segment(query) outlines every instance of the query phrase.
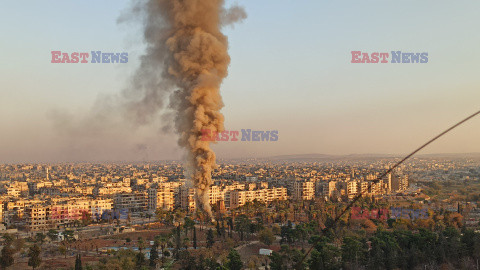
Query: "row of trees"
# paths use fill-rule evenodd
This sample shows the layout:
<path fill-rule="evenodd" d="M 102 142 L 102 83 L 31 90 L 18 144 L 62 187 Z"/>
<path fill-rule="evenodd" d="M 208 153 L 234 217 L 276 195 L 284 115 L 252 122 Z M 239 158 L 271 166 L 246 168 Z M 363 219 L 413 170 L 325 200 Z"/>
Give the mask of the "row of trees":
<path fill-rule="evenodd" d="M 20 252 L 23 248 L 24 244 L 24 239 L 16 239 L 10 234 L 3 235 L 4 241 L 4 245 L 0 253 L 0 265 L 1 269 L 6 269 L 14 264 L 14 258 L 15 254 Z M 42 262 L 41 255 L 41 249 L 40 245 L 41 245 L 40 239 L 37 239 L 33 246 L 29 247 L 27 255 L 28 255 L 28 265 L 35 269 L 40 266 Z"/>
<path fill-rule="evenodd" d="M 235 249 L 231 249 L 228 254 L 227 259 L 225 263 L 218 262 L 216 258 L 212 256 L 205 256 L 205 254 L 197 254 L 193 255 L 188 251 L 183 251 L 180 257 L 181 257 L 180 261 L 181 269 L 190 270 L 239 270 L 243 269 L 243 263 L 238 253 Z"/>
<path fill-rule="evenodd" d="M 476 269 L 480 255 L 480 234 L 470 230 L 460 231 L 454 228 L 448 228 L 442 231 L 437 232 L 421 229 L 417 232 L 398 230 L 388 231 L 379 229 L 370 237 L 346 236 L 341 239 L 336 239 L 331 233 L 327 236 L 313 236 L 309 242 L 315 246 L 309 258 L 300 265 L 305 253 L 304 249 L 297 249 L 284 245 L 279 252 L 274 252 L 270 257 L 270 270 L 304 269 L 319 270 L 351 269 L 438 269 L 445 265 L 452 269 Z"/>

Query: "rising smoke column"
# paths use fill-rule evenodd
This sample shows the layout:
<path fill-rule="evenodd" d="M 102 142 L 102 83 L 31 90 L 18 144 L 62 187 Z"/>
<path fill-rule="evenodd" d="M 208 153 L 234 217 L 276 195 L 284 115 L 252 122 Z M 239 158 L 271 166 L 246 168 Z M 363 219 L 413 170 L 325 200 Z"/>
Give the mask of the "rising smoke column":
<path fill-rule="evenodd" d="M 223 0 L 148 0 L 134 5 L 131 15 L 142 14 L 144 29 L 144 38 L 147 44 L 146 54 L 142 56 L 140 65 L 132 81 L 133 95 L 139 94 L 140 98 L 126 105 L 130 110 L 130 117 L 136 118 L 139 123 L 151 118 L 163 105 L 163 98 L 166 92 L 174 91 L 170 97 L 169 107 L 173 110 L 175 131 L 179 134 L 178 144 L 187 150 L 186 163 L 186 176 L 195 186 L 197 207 L 212 216 L 208 194 L 212 181 L 211 173 L 216 166 L 214 153 L 210 147 L 210 142 L 201 140 L 202 129 L 212 132 L 220 132 L 224 130 L 224 118 L 220 111 L 223 106 L 220 90 L 220 86 L 227 73 L 230 58 L 228 54 L 228 39 L 221 31 L 222 26 L 244 19 L 246 15 L 242 8 L 236 6 L 225 10 Z"/>

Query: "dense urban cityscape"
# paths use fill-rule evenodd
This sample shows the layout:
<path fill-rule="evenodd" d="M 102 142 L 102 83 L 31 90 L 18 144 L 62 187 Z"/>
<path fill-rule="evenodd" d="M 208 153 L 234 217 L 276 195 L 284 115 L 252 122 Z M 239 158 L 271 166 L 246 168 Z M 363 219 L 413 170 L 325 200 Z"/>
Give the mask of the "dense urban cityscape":
<path fill-rule="evenodd" d="M 463 239 L 466 232 L 472 231 L 478 241 L 480 216 L 480 159 L 476 157 L 467 158 L 451 157 L 444 158 L 427 156 L 412 159 L 378 182 L 371 183 L 399 159 L 371 157 L 312 161 L 292 160 L 254 160 L 222 161 L 213 173 L 214 184 L 210 187 L 209 198 L 213 213 L 213 218 L 196 209 L 195 188 L 184 177 L 184 167 L 177 162 L 98 164 L 82 163 L 60 164 L 0 164 L 2 232 L 4 245 L 11 246 L 11 255 L 2 251 L 0 261 L 3 267 L 8 266 L 6 256 L 11 256 L 12 269 L 22 269 L 28 264 L 32 254 L 24 249 L 28 246 L 38 247 L 43 268 L 68 268 L 80 262 L 88 269 L 144 269 L 152 268 L 191 269 L 243 269 L 294 269 L 305 250 L 315 244 L 315 251 L 303 264 L 302 269 L 319 269 L 400 268 L 405 269 L 437 267 L 444 265 L 468 267 L 480 253 L 475 241 L 472 255 L 455 262 L 450 259 L 450 252 L 444 250 L 443 257 L 418 258 L 406 265 L 398 258 L 387 258 L 385 243 L 377 247 L 372 238 L 388 233 L 431 234 L 457 233 L 458 243 L 457 250 L 473 239 Z M 368 254 L 381 249 L 381 262 L 371 262 L 377 257 L 348 259 L 346 247 Z M 325 236 L 320 234 L 359 193 L 361 198 Z M 315 237 L 328 237 L 330 243 L 314 241 Z M 242 266 L 228 268 L 232 261 Z M 347 240 L 356 242 L 347 247 Z"/>
<path fill-rule="evenodd" d="M 35 1 L 3 1 L 0 10 L 1 53 L 0 83 L 0 270 L 417 270 L 480 270 L 480 110 L 478 34 L 480 1 L 343 1 L 131 0 Z"/>

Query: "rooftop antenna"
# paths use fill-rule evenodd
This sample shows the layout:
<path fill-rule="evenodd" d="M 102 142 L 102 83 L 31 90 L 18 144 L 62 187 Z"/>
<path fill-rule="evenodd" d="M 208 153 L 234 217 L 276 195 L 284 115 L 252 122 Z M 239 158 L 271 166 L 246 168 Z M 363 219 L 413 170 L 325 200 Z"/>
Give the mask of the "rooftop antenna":
<path fill-rule="evenodd" d="M 369 182 L 368 188 L 358 194 L 337 217 L 333 221 L 330 226 L 326 226 L 321 232 L 321 235 L 325 235 L 326 232 L 334 227 L 343 215 L 364 195 L 373 185 L 377 183 L 386 176 L 408 159 L 424 148 L 452 130 L 480 114 L 480 110 L 460 121 L 436 136 L 406 156 L 374 180 Z M 302 259 L 297 265 L 298 270 L 302 269 L 302 265 L 304 261 L 315 246 L 321 239 L 319 238 L 316 242 L 312 243 L 312 245 L 305 254 Z"/>

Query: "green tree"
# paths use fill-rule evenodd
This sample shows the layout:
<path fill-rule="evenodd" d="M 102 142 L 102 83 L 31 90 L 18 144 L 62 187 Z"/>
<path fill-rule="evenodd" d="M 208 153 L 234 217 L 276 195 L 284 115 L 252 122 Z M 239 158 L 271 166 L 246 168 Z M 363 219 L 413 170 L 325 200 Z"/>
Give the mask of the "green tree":
<path fill-rule="evenodd" d="M 269 256 L 270 260 L 270 269 L 273 270 L 281 270 L 286 269 L 283 261 L 284 260 L 281 254 L 277 252 L 271 252 L 273 253 Z"/>
<path fill-rule="evenodd" d="M 193 231 L 193 245 L 194 249 L 197 249 L 197 238 L 196 229 L 194 226 Z"/>
<path fill-rule="evenodd" d="M 280 234 L 281 238 L 280 242 L 283 244 L 288 243 L 293 243 L 295 238 L 295 231 L 292 227 L 292 225 L 289 221 L 288 225 L 281 226 L 281 232 Z"/>
<path fill-rule="evenodd" d="M 189 230 L 194 228 L 195 224 L 195 223 L 191 218 L 187 217 L 185 217 L 184 220 L 184 224 L 183 226 L 185 230 L 185 234 L 187 237 Z"/>
<path fill-rule="evenodd" d="M 142 252 L 138 252 L 136 256 L 135 257 L 135 265 L 136 269 L 141 269 L 145 264 L 145 258 L 143 253 Z"/>
<path fill-rule="evenodd" d="M 235 220 L 235 227 L 236 231 L 240 232 L 240 240 L 243 241 L 244 239 L 244 235 L 249 232 L 250 228 L 250 221 L 247 216 L 243 214 L 243 215 L 238 216 Z"/>
<path fill-rule="evenodd" d="M 272 270 L 279 270 L 300 269 L 305 269 L 305 262 L 300 263 L 304 256 L 303 252 L 295 248 L 291 248 L 287 245 L 282 245 L 282 246 L 279 252 L 274 252 L 269 256 L 270 260 L 270 266 Z"/>
<path fill-rule="evenodd" d="M 142 251 L 145 247 L 145 242 L 142 237 L 139 237 L 137 242 L 139 251 L 142 252 Z"/>
<path fill-rule="evenodd" d="M 76 255 L 75 266 L 75 270 L 82 270 L 83 268 L 82 266 L 81 255 L 79 254 Z"/>
<path fill-rule="evenodd" d="M 362 260 L 362 258 L 366 258 L 366 253 L 367 251 L 365 246 L 361 241 L 356 238 L 352 237 L 345 237 L 343 240 L 343 244 L 341 248 L 342 260 L 343 264 L 355 265 L 359 265 Z"/>
<path fill-rule="evenodd" d="M 71 242 L 75 240 L 74 231 L 72 230 L 66 230 L 63 232 L 64 238 L 67 242 Z"/>
<path fill-rule="evenodd" d="M 47 232 L 47 236 L 53 241 L 56 241 L 58 238 L 58 231 L 54 230 L 55 229 L 51 229 Z"/>
<path fill-rule="evenodd" d="M 213 230 L 211 229 L 209 229 L 207 233 L 207 248 L 211 248 L 215 242 L 214 237 Z"/>
<path fill-rule="evenodd" d="M 219 221 L 216 222 L 216 227 L 217 235 L 220 236 L 222 235 L 222 231 L 221 230 Z"/>
<path fill-rule="evenodd" d="M 10 266 L 13 265 L 14 261 L 13 254 L 14 256 L 14 250 L 11 248 L 10 244 L 4 246 L 0 254 L 0 267 L 1 265 L 2 269 L 5 269 Z"/>
<path fill-rule="evenodd" d="M 34 246 L 30 247 L 28 254 L 29 259 L 28 262 L 28 266 L 30 266 L 34 269 L 41 265 L 42 260 L 40 256 L 41 251 L 40 247 L 36 244 Z"/>
<path fill-rule="evenodd" d="M 199 267 L 198 263 L 194 256 L 191 255 L 188 251 L 189 250 L 185 250 L 181 252 L 180 260 L 179 260 L 181 268 L 181 269 L 186 270 L 194 270 L 198 268 L 196 267 Z"/>
<path fill-rule="evenodd" d="M 45 243 L 46 235 L 42 233 L 37 233 L 35 236 L 35 242 L 40 243 L 40 245 L 43 245 L 44 241 Z"/>
<path fill-rule="evenodd" d="M 271 229 L 267 228 L 266 228 L 261 231 L 260 230 L 259 236 L 259 240 L 263 243 L 267 245 L 271 245 L 274 242 L 275 238 L 275 237 Z"/>
<path fill-rule="evenodd" d="M 166 218 L 167 216 L 170 211 L 169 211 L 162 209 L 161 210 L 160 208 L 156 210 L 156 217 L 160 223 L 164 223 L 166 222 Z"/>
<path fill-rule="evenodd" d="M 150 251 L 150 256 L 149 263 L 150 267 L 155 268 L 158 258 L 158 248 L 157 250 L 158 244 L 155 242 L 153 246 Z"/>
<path fill-rule="evenodd" d="M 227 257 L 227 261 L 226 265 L 229 270 L 241 270 L 243 266 L 243 262 L 241 260 L 240 256 L 236 250 L 232 248 Z"/>
<path fill-rule="evenodd" d="M 234 226 L 233 219 L 231 217 L 227 217 L 227 223 L 229 231 L 229 237 L 232 237 L 232 232 L 234 228 Z"/>
<path fill-rule="evenodd" d="M 299 240 L 301 241 L 302 248 L 304 247 L 304 243 L 307 238 L 308 240 L 308 229 L 306 225 L 307 224 L 301 224 L 297 225 L 294 231 L 295 237 Z"/>
<path fill-rule="evenodd" d="M 8 246 L 12 244 L 15 238 L 14 237 L 12 234 L 7 234 L 9 233 L 3 235 L 4 241 L 6 246 Z"/>
<path fill-rule="evenodd" d="M 308 263 L 310 269 L 318 269 L 318 270 L 322 269 L 331 270 L 340 268 L 339 259 L 341 254 L 340 249 L 330 243 L 326 237 L 322 237 L 315 247 L 314 251 L 312 251 L 311 258 Z"/>
<path fill-rule="evenodd" d="M 179 253 L 181 246 L 181 229 L 179 224 L 176 228 L 174 233 L 175 237 L 175 255 L 178 260 L 179 254 Z"/>
<path fill-rule="evenodd" d="M 63 245 L 60 245 L 58 248 L 59 252 L 66 257 L 67 252 L 67 248 Z"/>
<path fill-rule="evenodd" d="M 314 270 L 319 270 L 324 269 L 323 266 L 323 261 L 320 252 L 315 249 L 313 249 L 311 253 L 311 256 L 308 262 L 309 268 L 309 269 Z"/>
<path fill-rule="evenodd" d="M 182 242 L 182 246 L 186 249 L 188 249 L 188 246 L 190 242 L 190 239 L 187 237 L 185 237 Z"/>
<path fill-rule="evenodd" d="M 20 239 L 15 239 L 13 243 L 14 252 L 16 253 L 21 251 L 23 249 L 25 242 L 26 241 L 22 238 L 18 238 Z"/>
<path fill-rule="evenodd" d="M 171 243 L 170 242 L 170 235 L 162 234 L 156 237 L 155 241 L 158 242 L 159 247 L 160 246 L 161 257 L 162 267 L 165 260 L 166 253 L 167 251 L 168 253 L 167 248 Z"/>
<path fill-rule="evenodd" d="M 375 233 L 375 235 L 370 239 L 372 247 L 369 252 L 370 266 L 369 268 L 374 269 L 394 269 L 397 262 L 398 255 L 400 250 L 399 246 L 393 234 L 389 232 L 380 230 Z"/>

